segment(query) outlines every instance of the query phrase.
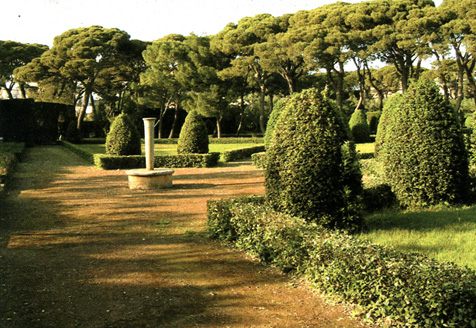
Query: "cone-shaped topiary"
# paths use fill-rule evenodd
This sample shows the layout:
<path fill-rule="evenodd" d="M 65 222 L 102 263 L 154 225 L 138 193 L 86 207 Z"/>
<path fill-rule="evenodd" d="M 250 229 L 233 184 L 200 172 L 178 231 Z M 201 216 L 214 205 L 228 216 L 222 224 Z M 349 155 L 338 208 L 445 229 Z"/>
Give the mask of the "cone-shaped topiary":
<path fill-rule="evenodd" d="M 81 136 L 79 130 L 77 129 L 77 125 L 75 121 L 72 121 L 68 124 L 64 139 L 69 142 L 73 143 L 77 143 L 81 142 Z"/>
<path fill-rule="evenodd" d="M 412 83 L 404 95 L 399 110 L 393 111 L 393 117 L 388 124 L 382 154 L 386 178 L 401 205 L 411 208 L 418 208 L 448 203 L 453 204 L 463 202 L 468 192 L 468 160 L 462 132 L 455 111 L 440 93 L 438 87 L 433 82 L 423 79 Z"/>
<path fill-rule="evenodd" d="M 272 135 L 274 131 L 274 129 L 278 121 L 280 116 L 289 100 L 289 98 L 282 98 L 276 102 L 273 107 L 273 109 L 268 120 L 266 129 L 264 137 L 264 144 L 266 149 L 268 149 L 270 145 L 272 139 Z"/>
<path fill-rule="evenodd" d="M 357 162 L 354 145 L 349 142 L 349 131 L 333 103 L 324 97 L 316 89 L 310 89 L 294 95 L 280 116 L 269 148 L 267 152 L 266 191 L 267 200 L 277 210 L 313 221 L 328 228 L 339 228 L 353 230 L 361 226 L 362 220 L 359 213 L 358 194 L 362 187 L 360 168 Z"/>
<path fill-rule="evenodd" d="M 387 126 L 392 124 L 391 122 L 394 116 L 394 112 L 399 110 L 400 105 L 402 101 L 403 97 L 399 92 L 388 99 L 383 108 L 382 112 L 377 129 L 377 132 L 375 142 L 375 158 L 379 158 L 380 152 L 385 142 L 385 138 L 386 134 Z"/>
<path fill-rule="evenodd" d="M 114 155 L 141 155 L 141 141 L 139 133 L 136 127 L 132 122 L 128 115 L 124 113 L 122 113 L 115 119 L 111 125 L 110 130 L 106 138 L 106 150 L 107 154 Z"/>
<path fill-rule="evenodd" d="M 355 142 L 358 143 L 363 143 L 370 142 L 370 129 L 367 121 L 367 117 L 365 113 L 361 110 L 355 110 L 351 116 L 349 122 L 349 126 Z"/>
<path fill-rule="evenodd" d="M 209 149 L 209 142 L 206 125 L 200 114 L 199 115 L 197 111 L 193 110 L 187 114 L 187 116 L 181 130 L 179 137 L 177 148 L 177 153 L 181 154 L 196 153 L 208 153 Z"/>

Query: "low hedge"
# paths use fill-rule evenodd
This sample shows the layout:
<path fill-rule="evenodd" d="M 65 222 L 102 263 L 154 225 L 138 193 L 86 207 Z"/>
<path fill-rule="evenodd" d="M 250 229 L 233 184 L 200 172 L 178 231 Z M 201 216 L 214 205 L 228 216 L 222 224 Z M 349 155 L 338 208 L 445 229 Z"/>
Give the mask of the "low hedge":
<path fill-rule="evenodd" d="M 93 164 L 102 169 L 108 170 L 117 169 L 128 169 L 145 167 L 145 155 L 120 156 L 101 154 L 93 154 L 84 150 L 80 147 L 74 144 L 62 140 L 62 145 L 78 155 L 90 163 Z M 207 154 L 186 154 L 176 155 L 154 156 L 154 167 L 184 168 L 182 167 L 211 167 L 217 165 L 221 153 L 209 153 Z"/>
<path fill-rule="evenodd" d="M 263 144 L 262 146 L 257 146 L 244 148 L 227 151 L 226 150 L 223 154 L 223 158 L 224 162 L 231 162 L 248 158 L 252 156 L 252 154 L 258 153 L 260 152 L 264 152 L 265 148 Z"/>
<path fill-rule="evenodd" d="M 13 171 L 16 165 L 21 159 L 23 151 L 25 147 L 25 143 L 9 142 L 0 142 L 0 184 L 4 184 Z M 0 192 L 2 189 L 0 185 Z"/>
<path fill-rule="evenodd" d="M 176 155 L 154 156 L 154 166 L 157 167 L 178 168 L 193 167 L 211 167 L 217 165 L 220 153 L 210 153 L 206 154 L 182 154 Z M 116 169 L 128 169 L 145 167 L 145 155 L 121 156 L 106 155 L 100 154 L 95 154 L 94 158 L 94 162 L 97 167 L 107 170 Z"/>
<path fill-rule="evenodd" d="M 251 155 L 252 161 L 254 166 L 261 169 L 265 169 L 266 167 L 266 153 L 264 152 L 260 152 Z"/>
<path fill-rule="evenodd" d="M 72 152 L 76 154 L 88 162 L 92 164 L 96 163 L 95 162 L 94 154 L 84 150 L 79 146 L 73 143 L 66 141 L 62 140 L 60 144 Z"/>
<path fill-rule="evenodd" d="M 370 243 L 347 234 L 325 230 L 314 224 L 306 223 L 304 219 L 297 218 L 273 211 L 266 205 L 263 197 L 208 201 L 208 221 L 210 237 L 232 242 L 237 246 L 256 255 L 262 260 L 275 265 L 285 271 L 292 271 L 302 274 L 318 289 L 358 306 L 357 310 L 371 320 L 392 326 L 409 327 L 476 327 L 476 274 L 472 270 L 448 263 L 440 263 L 415 253 L 402 253 L 391 248 Z"/>
<path fill-rule="evenodd" d="M 263 138 L 257 137 L 235 137 L 217 138 L 213 138 L 209 137 L 209 144 L 248 144 L 250 143 L 263 144 Z M 158 144 L 175 144 L 179 143 L 177 138 L 172 138 L 174 139 L 155 139 L 155 143 Z"/>

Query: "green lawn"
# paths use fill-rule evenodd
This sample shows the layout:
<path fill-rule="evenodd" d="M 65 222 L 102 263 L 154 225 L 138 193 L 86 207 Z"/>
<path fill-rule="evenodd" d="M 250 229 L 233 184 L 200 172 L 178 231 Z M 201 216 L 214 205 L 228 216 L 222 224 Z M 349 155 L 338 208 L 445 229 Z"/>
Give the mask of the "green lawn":
<path fill-rule="evenodd" d="M 356 144 L 356 150 L 361 153 L 374 153 L 375 143 L 371 142 L 373 143 L 364 143 Z"/>
<path fill-rule="evenodd" d="M 419 252 L 439 261 L 453 262 L 459 265 L 466 266 L 476 270 L 476 206 L 469 207 L 439 210 L 431 210 L 415 212 L 389 212 L 374 214 L 367 217 L 366 221 L 370 230 L 360 236 L 375 243 L 392 246 L 400 250 Z"/>

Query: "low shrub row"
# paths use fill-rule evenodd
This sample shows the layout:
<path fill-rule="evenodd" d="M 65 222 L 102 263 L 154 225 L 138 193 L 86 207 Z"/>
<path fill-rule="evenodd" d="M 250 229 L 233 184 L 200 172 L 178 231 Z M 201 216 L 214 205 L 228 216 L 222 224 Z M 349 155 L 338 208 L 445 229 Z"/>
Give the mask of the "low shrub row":
<path fill-rule="evenodd" d="M 158 168 L 161 167 L 174 168 L 197 167 L 211 167 L 217 165 L 221 153 L 210 153 L 206 154 L 180 154 L 176 155 L 154 156 L 154 166 Z M 124 169 L 141 168 L 145 167 L 145 155 L 118 156 L 99 154 L 94 154 L 94 164 L 98 167 L 105 170 L 118 169 Z"/>
<path fill-rule="evenodd" d="M 24 143 L 8 142 L 0 142 L 0 184 L 4 184 L 8 178 L 15 167 L 17 163 L 21 158 L 25 145 Z"/>
<path fill-rule="evenodd" d="M 95 160 L 94 158 L 94 154 L 90 153 L 91 152 L 86 151 L 79 146 L 73 143 L 66 141 L 62 140 L 64 141 L 61 141 L 61 145 L 82 158 L 88 162 L 92 164 L 94 164 Z"/>
<path fill-rule="evenodd" d="M 120 156 L 101 154 L 93 154 L 84 150 L 79 146 L 62 140 L 62 145 L 78 155 L 90 163 L 93 164 L 102 169 L 108 170 L 115 169 L 128 169 L 145 167 L 145 155 Z M 174 155 L 156 156 L 154 157 L 155 167 L 167 167 L 171 168 L 192 167 L 211 167 L 217 165 L 220 154 L 218 153 L 210 153 L 208 154 L 188 154 Z"/>
<path fill-rule="evenodd" d="M 252 156 L 253 154 L 257 153 L 264 152 L 265 148 L 263 144 L 262 146 L 257 146 L 239 149 L 227 151 L 226 150 L 223 154 L 223 160 L 226 162 L 231 162 L 248 158 Z"/>
<path fill-rule="evenodd" d="M 347 302 L 357 305 L 357 311 L 373 321 L 382 322 L 390 326 L 413 327 L 476 327 L 476 275 L 472 270 L 447 263 L 440 263 L 418 254 L 399 252 L 393 249 L 368 242 L 344 233 L 327 231 L 317 225 L 308 223 L 304 220 L 273 211 L 265 203 L 264 197 L 254 197 L 209 201 L 208 206 L 209 236 L 233 243 L 239 247 L 256 255 L 262 260 L 275 265 L 284 271 L 293 271 L 303 275 L 318 289 Z"/>
<path fill-rule="evenodd" d="M 253 166 L 254 166 L 261 169 L 265 169 L 266 167 L 266 153 L 264 152 L 260 152 L 251 155 Z"/>
<path fill-rule="evenodd" d="M 257 137 L 237 137 L 217 138 L 213 138 L 209 137 L 209 144 L 248 144 L 250 143 L 263 144 L 263 138 Z M 155 139 L 154 143 L 159 144 L 177 144 L 178 142 L 178 138 L 174 138 L 172 139 Z"/>

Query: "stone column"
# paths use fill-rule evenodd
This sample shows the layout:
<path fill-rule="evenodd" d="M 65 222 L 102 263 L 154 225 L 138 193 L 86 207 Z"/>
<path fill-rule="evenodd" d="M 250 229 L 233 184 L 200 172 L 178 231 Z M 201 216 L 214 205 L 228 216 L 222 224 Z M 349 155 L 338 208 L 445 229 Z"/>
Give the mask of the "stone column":
<path fill-rule="evenodd" d="M 145 142 L 146 164 L 146 169 L 149 170 L 154 170 L 154 124 L 156 119 L 154 118 L 143 118 L 144 123 L 145 137 Z"/>

